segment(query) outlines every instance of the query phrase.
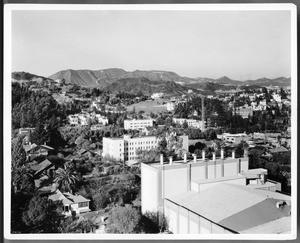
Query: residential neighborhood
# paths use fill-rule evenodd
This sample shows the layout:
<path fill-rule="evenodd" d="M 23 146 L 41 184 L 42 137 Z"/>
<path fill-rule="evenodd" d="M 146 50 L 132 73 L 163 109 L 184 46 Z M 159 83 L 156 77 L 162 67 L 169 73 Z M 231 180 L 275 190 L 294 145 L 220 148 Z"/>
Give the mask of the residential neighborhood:
<path fill-rule="evenodd" d="M 48 237 L 53 240 L 215 240 L 294 240 L 297 235 L 297 74 L 296 8 L 294 4 L 171 4 L 57 4 L 51 5 L 29 4 L 7 4 L 4 9 L 6 34 L 5 38 L 3 118 L 4 122 L 4 223 L 5 238 L 9 240 L 42 240 Z"/>
<path fill-rule="evenodd" d="M 286 211 L 272 219 L 262 218 L 257 221 L 273 225 L 285 224 L 284 232 L 288 232 L 290 226 L 286 221 L 291 203 L 291 125 L 290 120 L 291 110 L 290 89 L 279 87 L 239 88 L 231 93 L 225 93 L 220 90 L 207 97 L 193 92 L 171 97 L 161 93 L 150 96 L 138 96 L 128 104 L 128 97 L 134 97 L 130 94 L 102 92 L 97 89 L 87 89 L 56 80 L 52 85 L 34 85 L 30 83 L 12 83 L 16 103 L 13 107 L 13 124 L 14 130 L 13 141 L 13 185 L 15 196 L 22 196 L 24 190 L 30 190 L 30 196 L 46 198 L 59 207 L 55 213 L 60 221 L 61 232 L 110 233 L 112 229 L 110 224 L 114 211 L 128 210 L 138 215 L 139 221 L 147 232 L 161 232 L 161 222 L 152 218 L 153 212 L 165 212 L 164 232 L 173 233 L 249 233 L 257 232 L 259 224 L 254 222 L 244 227 L 239 227 L 238 218 L 242 211 L 233 211 L 222 218 L 216 218 L 208 211 L 198 212 L 192 205 L 180 198 L 191 198 L 191 202 L 197 200 L 202 205 L 210 190 L 221 190 L 224 195 L 232 193 L 241 194 L 248 192 L 255 193 L 250 198 L 261 197 L 261 207 L 272 207 L 284 202 Z M 18 102 L 26 104 L 26 96 L 46 99 L 56 109 L 51 111 L 51 106 L 45 111 L 36 115 L 49 117 L 42 124 L 26 114 L 33 108 L 39 110 L 38 106 L 44 103 L 35 102 L 25 113 L 17 107 Z M 166 185 L 164 197 L 159 194 L 160 180 L 149 172 L 154 168 L 159 171 L 165 167 L 171 171 L 178 167 L 175 174 L 165 175 L 163 180 L 170 180 L 170 187 Z M 176 221 L 174 207 L 181 204 L 196 216 L 190 216 L 190 229 L 181 221 Z M 30 217 L 30 210 L 20 214 L 28 231 L 35 220 Z M 198 216 L 198 222 L 209 219 L 211 223 L 207 226 L 192 226 Z M 178 178 L 185 178 L 187 173 L 178 169 L 189 170 L 192 176 L 182 183 Z M 251 211 L 258 201 L 254 201 L 245 210 Z M 151 112 L 141 110 L 146 101 Z M 271 233 L 279 233 L 276 229 L 265 225 Z M 220 193 L 214 202 L 225 200 Z M 16 224 L 16 232 L 23 229 L 20 224 Z M 20 115 L 24 116 L 23 120 L 15 120 Z M 161 109 L 155 110 L 158 102 Z M 230 223 L 234 216 L 235 224 Z M 68 96 L 61 100 L 60 96 Z"/>

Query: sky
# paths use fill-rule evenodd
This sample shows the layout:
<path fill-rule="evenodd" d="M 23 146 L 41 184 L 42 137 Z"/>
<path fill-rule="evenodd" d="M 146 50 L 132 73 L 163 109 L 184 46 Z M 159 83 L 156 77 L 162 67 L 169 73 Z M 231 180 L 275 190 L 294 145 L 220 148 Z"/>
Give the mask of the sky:
<path fill-rule="evenodd" d="M 59 71 L 67 69 L 83 69 L 98 70 L 108 68 L 121 68 L 127 71 L 140 70 L 156 70 L 173 71 L 179 75 L 194 78 L 198 77 L 217 78 L 224 76 L 238 80 L 256 79 L 263 77 L 273 78 L 280 77 L 291 77 L 291 34 L 290 11 L 149 11 L 111 10 L 107 11 L 101 10 L 60 11 L 56 10 L 12 10 L 12 71 L 24 71 L 47 77 Z"/>

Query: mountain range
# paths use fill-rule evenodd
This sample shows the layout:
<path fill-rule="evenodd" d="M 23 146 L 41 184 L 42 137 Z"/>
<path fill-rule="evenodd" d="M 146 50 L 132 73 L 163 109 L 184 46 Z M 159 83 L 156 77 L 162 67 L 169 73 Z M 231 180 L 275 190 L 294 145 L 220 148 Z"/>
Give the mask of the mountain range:
<path fill-rule="evenodd" d="M 12 80 L 15 81 L 50 79 L 55 80 L 60 79 L 65 79 L 66 83 L 75 84 L 79 86 L 92 88 L 95 87 L 113 92 L 123 91 L 130 92 L 136 92 L 141 91 L 149 94 L 157 92 L 164 92 L 169 94 L 182 93 L 186 93 L 190 89 L 196 92 L 208 91 L 212 92 L 217 89 L 229 89 L 235 86 L 255 85 L 258 86 L 280 86 L 285 87 L 291 85 L 291 78 L 280 77 L 275 79 L 263 78 L 252 80 L 241 81 L 231 79 L 225 76 L 217 79 L 207 78 L 196 78 L 182 77 L 174 72 L 157 70 L 146 71 L 136 70 L 131 72 L 116 68 L 109 68 L 111 69 L 91 70 L 74 70 L 70 69 L 60 71 L 52 75 L 47 78 L 24 72 L 16 72 L 12 73 Z"/>

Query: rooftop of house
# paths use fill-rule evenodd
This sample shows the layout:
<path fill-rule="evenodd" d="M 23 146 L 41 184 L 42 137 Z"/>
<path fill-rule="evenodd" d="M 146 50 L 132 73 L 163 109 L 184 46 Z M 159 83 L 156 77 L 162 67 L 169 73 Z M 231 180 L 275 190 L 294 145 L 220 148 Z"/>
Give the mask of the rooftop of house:
<path fill-rule="evenodd" d="M 284 147 L 281 146 L 276 148 L 270 149 L 269 150 L 270 153 L 275 153 L 288 152 L 289 150 Z"/>
<path fill-rule="evenodd" d="M 44 148 L 48 150 L 52 150 L 55 149 L 45 144 L 41 145 L 36 145 L 34 142 L 33 144 L 23 145 L 23 147 L 26 153 L 29 152 L 34 149 L 38 147 L 40 147 Z"/>
<path fill-rule="evenodd" d="M 54 166 L 51 161 L 50 161 L 47 159 L 45 159 L 45 160 L 38 164 L 34 164 L 30 166 L 33 171 L 35 171 L 35 175 L 36 174 L 52 166 Z"/>
<path fill-rule="evenodd" d="M 87 199 L 80 195 L 74 195 L 68 192 L 64 193 L 63 194 L 60 190 L 56 190 L 55 193 L 50 196 L 49 197 L 50 200 L 55 201 L 63 201 L 61 202 L 65 205 L 78 204 L 76 203 L 87 202 L 91 200 Z"/>
<path fill-rule="evenodd" d="M 205 190 L 200 193 L 189 191 L 178 195 L 172 196 L 166 199 L 186 208 L 199 215 L 219 224 L 238 232 L 255 227 L 256 226 L 276 220 L 290 215 L 290 197 L 279 193 L 269 191 L 253 189 L 244 186 L 222 183 Z M 286 201 L 284 207 L 277 208 L 278 202 Z"/>

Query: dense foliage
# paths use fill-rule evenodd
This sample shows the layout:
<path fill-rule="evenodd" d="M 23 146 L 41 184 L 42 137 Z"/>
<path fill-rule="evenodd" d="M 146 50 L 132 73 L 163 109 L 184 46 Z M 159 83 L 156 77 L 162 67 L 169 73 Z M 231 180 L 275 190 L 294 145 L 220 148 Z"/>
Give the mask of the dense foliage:
<path fill-rule="evenodd" d="M 139 212 L 131 206 L 127 206 L 123 207 L 117 206 L 110 211 L 108 219 L 108 226 L 106 231 L 109 233 L 127 234 L 130 233 L 138 233 L 139 227 L 139 223 L 141 219 L 141 216 Z"/>

